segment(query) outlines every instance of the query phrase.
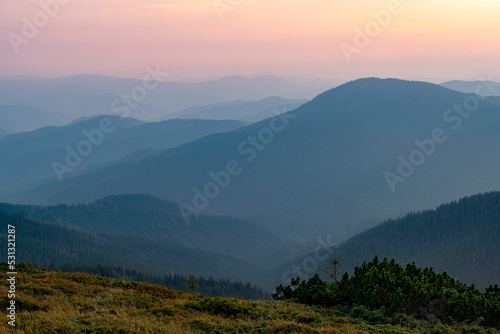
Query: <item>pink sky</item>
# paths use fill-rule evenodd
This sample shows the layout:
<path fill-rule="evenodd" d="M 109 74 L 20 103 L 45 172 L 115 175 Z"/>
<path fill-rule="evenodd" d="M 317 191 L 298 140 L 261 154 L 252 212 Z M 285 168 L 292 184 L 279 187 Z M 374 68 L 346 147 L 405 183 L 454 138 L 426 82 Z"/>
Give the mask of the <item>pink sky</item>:
<path fill-rule="evenodd" d="M 66 0 L 41 0 L 1 0 L 0 5 L 0 76 L 28 75 L 53 77 L 85 73 L 96 73 L 119 77 L 143 77 L 146 66 L 159 65 L 171 74 L 171 79 L 217 77 L 236 74 L 247 75 L 270 71 L 277 75 L 348 79 L 371 76 L 409 78 L 447 78 L 468 79 L 478 74 L 500 75 L 500 2 L 496 0 L 421 0 L 417 1 L 301 0 Z M 354 44 L 356 28 L 365 29 L 367 25 L 376 24 L 372 12 L 387 11 L 397 5 L 398 13 L 391 13 L 388 24 L 372 35 L 368 46 L 359 49 L 348 64 L 340 47 L 341 43 Z M 27 38 L 22 34 L 23 16 L 31 23 L 38 17 L 40 27 L 34 36 Z M 59 3 L 52 16 L 44 15 L 41 3 Z M 214 7 L 214 3 L 231 8 L 220 17 Z M 12 45 L 13 35 L 24 39 L 17 47 L 17 54 Z"/>

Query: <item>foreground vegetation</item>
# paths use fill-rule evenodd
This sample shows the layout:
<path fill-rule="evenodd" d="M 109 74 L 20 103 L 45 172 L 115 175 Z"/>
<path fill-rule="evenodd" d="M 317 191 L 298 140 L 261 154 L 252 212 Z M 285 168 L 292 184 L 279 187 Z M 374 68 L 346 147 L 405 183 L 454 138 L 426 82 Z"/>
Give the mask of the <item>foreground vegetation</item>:
<path fill-rule="evenodd" d="M 452 278 L 445 272 L 438 274 L 431 268 L 418 268 L 415 263 L 409 264 L 404 268 L 393 260 L 389 261 L 385 258 L 382 262 L 376 257 L 371 261 L 355 268 L 352 278 L 346 272 L 341 280 L 337 280 L 338 268 L 338 260 L 331 260 L 331 275 L 333 282 L 324 281 L 317 275 L 306 281 L 298 277 L 291 280 L 291 285 L 286 286 L 280 285 L 272 297 L 277 300 L 290 300 L 309 305 L 318 305 L 350 310 L 354 308 L 358 309 L 360 313 L 368 313 L 370 318 L 374 315 L 381 320 L 398 318 L 410 316 L 419 319 L 437 319 L 448 324 L 453 324 L 458 322 L 475 323 L 500 329 L 500 288 L 497 284 L 489 286 L 484 293 L 477 289 L 474 285 L 468 286 Z"/>
<path fill-rule="evenodd" d="M 430 317 L 426 320 L 417 320 L 411 317 L 402 315 L 392 318 L 382 317 L 379 313 L 358 307 L 343 311 L 338 309 L 303 305 L 287 301 L 245 301 L 236 299 L 207 297 L 199 294 L 172 290 L 162 286 L 117 279 L 104 278 L 99 276 L 79 273 L 61 273 L 34 269 L 30 264 L 21 264 L 17 266 L 16 293 L 16 333 L 23 333 L 396 333 L 500 333 L 494 329 L 485 329 L 473 324 L 453 324 L 445 325 L 435 318 Z M 1 278 L 2 282 L 0 296 L 2 318 L 6 319 L 5 311 L 8 303 L 5 268 L 3 263 Z M 12 332 L 5 319 L 1 326 L 2 332 Z"/>

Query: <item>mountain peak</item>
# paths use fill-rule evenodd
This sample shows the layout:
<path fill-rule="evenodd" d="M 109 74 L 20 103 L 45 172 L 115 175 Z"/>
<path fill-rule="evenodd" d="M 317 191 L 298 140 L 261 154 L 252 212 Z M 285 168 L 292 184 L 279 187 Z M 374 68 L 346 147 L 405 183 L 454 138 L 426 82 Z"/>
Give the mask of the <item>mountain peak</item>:
<path fill-rule="evenodd" d="M 463 94 L 432 83 L 417 81 L 412 81 L 393 78 L 385 78 L 385 79 L 373 77 L 363 78 L 351 81 L 329 90 L 317 96 L 312 102 L 319 103 L 338 104 L 339 99 L 350 102 L 363 101 L 370 103 L 379 100 L 395 99 L 418 100 L 425 96 L 431 98 L 439 98 L 440 94 L 455 98 L 460 98 Z"/>

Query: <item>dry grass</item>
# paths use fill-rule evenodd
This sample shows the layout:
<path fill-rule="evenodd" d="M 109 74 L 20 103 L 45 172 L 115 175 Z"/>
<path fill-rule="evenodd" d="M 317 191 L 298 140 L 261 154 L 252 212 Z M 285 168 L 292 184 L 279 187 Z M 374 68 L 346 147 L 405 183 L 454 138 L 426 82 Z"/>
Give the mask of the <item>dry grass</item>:
<path fill-rule="evenodd" d="M 6 322 L 7 291 L 6 274 L 0 274 L 0 295 L 2 319 L 0 330 L 4 333 L 198 333 L 418 333 L 417 329 L 388 325 L 370 325 L 358 319 L 351 319 L 340 315 L 336 310 L 310 307 L 286 302 L 254 301 L 244 301 L 235 299 L 213 298 L 176 291 L 156 285 L 104 278 L 94 275 L 45 272 L 33 270 L 29 273 L 18 273 L 16 285 L 17 324 L 15 332 Z M 459 333 L 459 331 L 448 327 L 446 333 Z"/>

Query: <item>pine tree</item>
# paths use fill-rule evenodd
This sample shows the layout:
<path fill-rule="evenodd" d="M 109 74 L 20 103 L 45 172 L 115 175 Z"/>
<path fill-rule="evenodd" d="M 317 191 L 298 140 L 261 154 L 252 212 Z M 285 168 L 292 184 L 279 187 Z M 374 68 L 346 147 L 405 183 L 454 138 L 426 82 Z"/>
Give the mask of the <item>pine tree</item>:
<path fill-rule="evenodd" d="M 330 262 L 329 267 L 330 265 L 330 270 L 324 270 L 325 273 L 329 274 L 334 280 L 334 281 L 336 285 L 338 281 L 337 278 L 339 271 L 338 267 L 340 261 L 336 259 L 331 259 Z"/>
<path fill-rule="evenodd" d="M 186 285 L 186 289 L 187 291 L 192 293 L 196 293 L 197 288 L 199 285 L 196 281 L 195 276 L 193 275 L 189 275 L 186 279 L 185 277 Z"/>

